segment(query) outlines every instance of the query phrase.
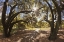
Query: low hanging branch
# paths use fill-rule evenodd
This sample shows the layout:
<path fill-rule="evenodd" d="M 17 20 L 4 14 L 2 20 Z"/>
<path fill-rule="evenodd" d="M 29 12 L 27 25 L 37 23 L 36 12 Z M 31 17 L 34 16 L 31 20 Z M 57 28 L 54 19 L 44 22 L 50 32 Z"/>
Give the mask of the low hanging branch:
<path fill-rule="evenodd" d="M 13 10 L 17 5 L 21 5 L 22 7 L 22 3 L 20 4 L 16 3 L 15 5 L 11 7 L 9 15 L 10 17 L 14 11 Z"/>
<path fill-rule="evenodd" d="M 18 14 L 28 12 L 29 13 L 33 11 L 21 11 L 19 12 L 18 12 L 12 15 L 9 19 L 7 23 L 9 26 L 11 23 Z"/>
<path fill-rule="evenodd" d="M 23 22 L 27 23 L 27 22 L 23 20 L 20 20 L 10 23 L 13 24 L 13 25 L 19 22 Z"/>
<path fill-rule="evenodd" d="M 33 11 L 20 11 L 20 12 L 13 14 L 10 19 L 12 21 L 18 14 L 28 12 L 29 13 Z"/>
<path fill-rule="evenodd" d="M 10 11 L 7 22 L 9 24 L 10 19 L 13 14 L 14 11 L 12 10 L 18 5 L 23 5 L 21 4 L 16 3 L 15 5 L 11 7 Z"/>

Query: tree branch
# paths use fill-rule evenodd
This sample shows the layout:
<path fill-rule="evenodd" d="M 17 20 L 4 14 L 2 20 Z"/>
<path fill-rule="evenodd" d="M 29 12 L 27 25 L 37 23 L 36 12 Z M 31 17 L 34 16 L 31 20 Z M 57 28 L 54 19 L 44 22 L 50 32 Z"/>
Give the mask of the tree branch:
<path fill-rule="evenodd" d="M 61 23 L 61 9 L 59 5 L 58 7 L 58 3 L 57 5 L 56 0 L 52 0 L 52 1 L 56 7 L 56 9 L 58 13 L 58 19 L 60 25 Z"/>
<path fill-rule="evenodd" d="M 14 19 L 18 14 L 28 12 L 29 13 L 33 11 L 21 11 L 19 12 L 18 12 L 12 15 L 11 18 Z"/>
<path fill-rule="evenodd" d="M 10 17 L 13 12 L 12 11 L 17 5 L 16 3 L 13 7 L 12 6 L 10 10 L 9 17 Z"/>
<path fill-rule="evenodd" d="M 27 23 L 27 22 L 23 20 L 20 20 L 10 23 L 13 24 L 13 25 L 20 22 L 24 22 Z"/>
<path fill-rule="evenodd" d="M 48 5 L 50 8 L 52 15 L 52 20 L 54 23 L 54 16 L 52 6 L 46 1 Z"/>
<path fill-rule="evenodd" d="M 9 18 L 8 23 L 9 25 L 11 23 L 18 14 L 28 12 L 29 13 L 33 11 L 21 11 L 19 12 L 18 12 L 14 14 Z"/>
<path fill-rule="evenodd" d="M 18 5 L 23 5 L 21 4 L 16 3 L 13 7 L 11 7 L 9 15 L 9 18 L 13 12 L 12 12 L 14 8 Z"/>

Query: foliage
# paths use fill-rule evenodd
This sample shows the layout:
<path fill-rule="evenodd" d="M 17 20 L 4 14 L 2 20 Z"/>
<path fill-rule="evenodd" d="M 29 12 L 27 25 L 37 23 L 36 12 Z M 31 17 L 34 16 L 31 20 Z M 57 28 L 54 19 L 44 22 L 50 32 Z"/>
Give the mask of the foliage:
<path fill-rule="evenodd" d="M 61 13 L 62 9 L 60 8 L 63 6 L 60 7 L 57 2 L 57 0 L 52 0 L 52 3 L 55 5 L 53 6 L 46 0 L 44 0 L 48 5 L 50 9 L 52 17 L 52 21 L 46 20 L 50 25 L 51 29 L 51 31 L 50 35 L 49 40 L 55 40 L 57 38 L 57 34 L 60 26 L 61 24 Z M 54 22 L 54 14 L 57 14 L 58 15 L 56 20 L 58 21 Z M 53 24 L 57 23 L 56 24 L 56 25 Z M 53 8 L 54 7 L 56 8 Z"/>
<path fill-rule="evenodd" d="M 5 2 L 3 4 L 2 19 L 2 22 L 4 33 L 5 36 L 8 37 L 10 36 L 11 31 L 13 28 L 11 27 L 15 27 L 15 23 L 17 26 L 17 28 L 21 28 L 22 26 L 22 29 L 27 27 L 24 26 L 34 27 L 38 28 L 36 27 L 49 27 L 50 26 L 51 27 L 51 31 L 50 35 L 49 40 L 55 40 L 57 38 L 57 34 L 60 26 L 61 24 L 61 13 L 64 9 L 63 7 L 64 5 L 63 4 L 59 5 L 57 2 L 57 0 L 51 0 L 52 6 L 49 2 L 50 0 L 43 0 L 43 2 L 40 1 L 42 0 L 37 1 L 33 0 L 29 1 L 31 0 L 13 0 L 9 2 L 9 0 L 5 0 Z M 10 7 L 10 11 L 8 15 L 6 17 L 6 13 L 8 6 Z M 25 17 L 24 16 L 22 21 L 19 16 L 21 13 L 25 14 Z M 36 11 L 33 10 L 33 7 L 38 7 Z M 54 19 L 55 21 L 54 17 L 55 19 L 54 15 L 58 17 L 55 18 L 57 18 L 55 22 Z M 39 18 L 41 20 L 36 20 L 39 19 L 36 17 L 40 17 Z M 41 19 L 40 18 L 41 14 L 42 15 L 42 16 Z M 49 21 L 48 18 L 51 18 Z M 29 15 L 26 16 L 27 13 Z M 45 21 L 47 22 L 43 22 L 43 20 Z M 62 0 L 61 4 L 63 2 Z M 22 24 L 23 21 L 24 24 Z M 47 16 L 50 15 L 49 17 Z M 29 14 L 30 12 L 30 16 Z M 44 14 L 43 16 L 42 13 L 43 14 Z"/>
<path fill-rule="evenodd" d="M 21 4 L 23 3 L 19 4 L 21 3 L 18 4 L 18 2 L 14 0 L 14 2 L 13 6 L 11 5 L 10 4 L 11 7 L 8 17 L 6 17 L 7 6 L 9 5 L 8 2 L 10 0 L 5 0 L 3 7 L 2 16 L 2 23 L 4 32 L 4 36 L 7 37 L 9 37 L 13 26 L 15 24 L 22 21 L 25 22 L 27 21 L 21 20 L 17 21 L 13 21 L 16 16 L 20 13 L 30 13 L 32 11 L 23 10 L 25 11 L 22 10 L 17 12 L 16 13 L 14 9 L 15 9 L 17 5 L 23 5 Z"/>

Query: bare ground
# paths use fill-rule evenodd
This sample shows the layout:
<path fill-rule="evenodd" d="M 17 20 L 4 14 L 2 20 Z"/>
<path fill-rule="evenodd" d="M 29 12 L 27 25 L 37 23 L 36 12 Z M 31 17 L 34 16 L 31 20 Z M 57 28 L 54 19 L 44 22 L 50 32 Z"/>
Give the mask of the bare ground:
<path fill-rule="evenodd" d="M 59 30 L 58 34 L 58 38 L 54 41 L 50 41 L 48 40 L 49 34 L 51 32 L 47 31 L 42 31 L 38 32 L 33 30 L 32 31 L 28 30 L 22 30 L 24 31 L 18 30 L 16 33 L 12 34 L 12 36 L 8 38 L 4 38 L 1 32 L 0 35 L 0 42 L 64 42 L 64 29 L 60 29 L 62 30 Z"/>

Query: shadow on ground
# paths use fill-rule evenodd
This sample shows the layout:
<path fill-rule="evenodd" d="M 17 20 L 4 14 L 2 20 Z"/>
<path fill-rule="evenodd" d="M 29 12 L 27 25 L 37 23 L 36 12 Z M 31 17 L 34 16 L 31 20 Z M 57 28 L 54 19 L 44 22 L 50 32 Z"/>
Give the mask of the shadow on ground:
<path fill-rule="evenodd" d="M 58 38 L 54 41 L 50 41 L 47 39 L 49 35 L 50 32 L 48 31 L 40 31 L 38 32 L 34 30 L 25 30 L 21 31 L 23 30 L 18 30 L 16 33 L 12 34 L 13 35 L 9 38 L 4 38 L 1 34 L 0 37 L 0 42 L 64 42 L 64 30 L 62 29 L 63 30 L 59 30 L 58 34 Z"/>

